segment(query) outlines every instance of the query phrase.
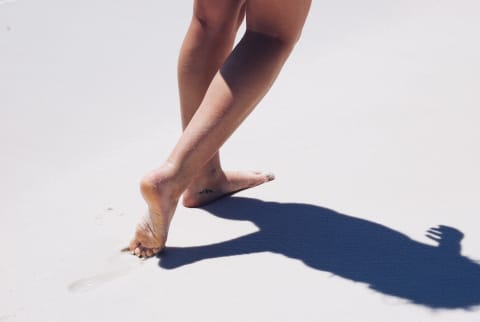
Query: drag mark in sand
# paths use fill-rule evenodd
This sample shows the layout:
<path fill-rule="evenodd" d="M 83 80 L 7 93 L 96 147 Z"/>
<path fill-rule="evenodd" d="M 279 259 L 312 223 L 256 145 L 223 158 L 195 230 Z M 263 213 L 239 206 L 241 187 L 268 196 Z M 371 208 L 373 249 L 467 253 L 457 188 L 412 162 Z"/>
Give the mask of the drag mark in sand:
<path fill-rule="evenodd" d="M 144 260 L 140 260 L 136 257 L 130 255 L 130 251 L 128 247 L 126 247 L 109 257 L 107 256 L 107 260 L 104 266 L 98 269 L 92 271 L 96 271 L 100 273 L 94 273 L 89 276 L 81 278 L 67 285 L 68 291 L 75 293 L 88 291 L 92 290 L 128 274 L 137 269 L 144 263 Z M 117 210 L 112 204 L 106 204 L 101 212 L 98 213 L 94 218 L 96 226 L 101 227 L 112 224 L 108 220 L 115 219 L 111 216 L 120 217 L 124 215 L 124 212 Z"/>
<path fill-rule="evenodd" d="M 67 287 L 68 290 L 73 293 L 85 292 L 94 289 L 128 274 L 134 270 L 139 268 L 144 262 L 144 260 L 139 260 L 135 257 L 128 255 L 128 262 L 126 255 L 117 254 L 117 255 L 111 258 L 108 266 L 113 268 L 108 268 L 104 270 L 105 271 L 85 278 L 82 278 L 71 283 Z M 123 249 L 121 252 L 124 253 Z"/>
<path fill-rule="evenodd" d="M 81 279 L 72 283 L 68 287 L 68 291 L 75 293 L 84 291 L 88 291 L 109 282 L 129 273 L 130 269 L 127 270 L 120 270 L 108 272 L 101 273 L 87 278 Z"/>

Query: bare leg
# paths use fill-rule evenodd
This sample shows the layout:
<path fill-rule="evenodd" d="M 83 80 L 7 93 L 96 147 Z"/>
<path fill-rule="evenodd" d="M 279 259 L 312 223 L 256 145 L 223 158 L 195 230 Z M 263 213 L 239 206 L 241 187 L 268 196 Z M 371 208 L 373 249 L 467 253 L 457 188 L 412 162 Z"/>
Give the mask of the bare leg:
<path fill-rule="evenodd" d="M 149 215 L 139 224 L 134 238 L 130 244 L 130 250 L 140 256 L 150 256 L 163 248 L 167 237 L 168 228 L 180 196 L 206 164 L 217 152 L 221 146 L 248 115 L 269 89 L 294 46 L 303 26 L 310 4 L 310 0 L 293 1 L 289 0 L 247 0 L 247 31 L 238 45 L 223 64 L 220 71 L 214 76 L 198 109 L 188 124 L 178 142 L 164 165 L 145 176 L 141 184 L 142 194 L 149 207 Z"/>
<path fill-rule="evenodd" d="M 213 77 L 231 51 L 235 35 L 245 15 L 245 1 L 235 0 L 196 0 L 194 8 L 194 14 L 180 53 L 178 68 L 178 76 L 182 124 L 185 129 L 198 108 Z M 189 207 L 195 207 L 200 206 L 226 195 L 264 183 L 273 179 L 273 175 L 250 171 L 233 171 L 226 172 L 222 170 L 218 150 L 193 180 L 183 194 L 183 205 Z"/>

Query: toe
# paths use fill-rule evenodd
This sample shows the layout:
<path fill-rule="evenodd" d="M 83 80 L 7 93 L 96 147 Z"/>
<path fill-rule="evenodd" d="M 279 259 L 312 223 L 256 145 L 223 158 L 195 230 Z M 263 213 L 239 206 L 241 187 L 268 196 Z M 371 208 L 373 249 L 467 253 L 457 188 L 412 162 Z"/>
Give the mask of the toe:
<path fill-rule="evenodd" d="M 134 239 L 129 243 L 129 247 L 128 247 L 131 252 L 134 252 L 135 250 L 140 244 L 136 239 Z"/>
<path fill-rule="evenodd" d="M 265 174 L 264 172 L 265 179 L 266 177 L 266 182 L 267 182 L 271 181 L 275 179 L 275 175 L 271 172 L 266 172 Z"/>
<path fill-rule="evenodd" d="M 255 177 L 257 180 L 257 182 L 264 183 L 262 182 L 267 182 L 271 181 L 275 179 L 275 175 L 271 172 L 261 172 L 257 171 L 255 172 L 254 173 Z"/>
<path fill-rule="evenodd" d="M 152 256 L 154 252 L 153 251 L 151 248 L 143 247 L 142 248 L 141 246 L 140 257 L 147 258 Z"/>
<path fill-rule="evenodd" d="M 246 189 L 254 187 L 270 181 L 274 180 L 275 176 L 272 173 L 268 172 L 252 172 L 250 173 L 245 173 L 240 175 L 232 181 L 238 184 L 241 188 Z"/>
<path fill-rule="evenodd" d="M 140 252 L 140 257 L 147 257 L 147 251 L 148 249 L 144 247 L 141 247 Z"/>
<path fill-rule="evenodd" d="M 141 256 L 141 251 L 142 251 L 140 246 L 139 246 L 137 247 L 136 247 L 134 251 L 134 255 L 139 256 Z"/>

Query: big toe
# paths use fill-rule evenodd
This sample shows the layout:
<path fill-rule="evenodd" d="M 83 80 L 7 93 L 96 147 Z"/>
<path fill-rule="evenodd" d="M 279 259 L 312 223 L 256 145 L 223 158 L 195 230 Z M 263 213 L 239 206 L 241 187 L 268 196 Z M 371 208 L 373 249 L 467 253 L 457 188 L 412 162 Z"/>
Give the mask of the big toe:
<path fill-rule="evenodd" d="M 263 178 L 264 182 L 268 182 L 273 180 L 275 179 L 275 175 L 271 172 L 260 172 L 260 176 Z"/>
<path fill-rule="evenodd" d="M 237 178 L 232 178 L 231 183 L 234 185 L 238 185 L 240 189 L 241 188 L 249 188 L 274 180 L 275 178 L 274 174 L 270 172 L 263 172 L 255 171 L 255 172 L 239 174 Z"/>
<path fill-rule="evenodd" d="M 130 252 L 134 253 L 136 248 L 139 246 L 140 246 L 140 242 L 135 238 L 134 239 L 133 238 L 129 244 L 128 248 L 130 251 Z"/>
<path fill-rule="evenodd" d="M 152 256 L 158 253 L 161 249 L 162 248 L 150 248 L 139 245 L 134 249 L 133 254 L 139 257 L 143 258 L 147 258 Z"/>

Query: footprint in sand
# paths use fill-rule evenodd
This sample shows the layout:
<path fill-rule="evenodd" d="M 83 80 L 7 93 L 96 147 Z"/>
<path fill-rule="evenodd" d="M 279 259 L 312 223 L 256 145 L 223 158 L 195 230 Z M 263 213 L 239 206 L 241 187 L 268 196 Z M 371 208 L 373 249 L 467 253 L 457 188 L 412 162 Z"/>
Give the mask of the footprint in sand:
<path fill-rule="evenodd" d="M 71 283 L 67 287 L 68 290 L 73 293 L 83 292 L 92 290 L 128 274 L 133 271 L 139 268 L 143 265 L 144 261 L 132 256 L 123 249 L 121 252 L 111 257 L 106 264 L 106 266 L 100 273 L 92 275 L 88 277 L 82 278 Z"/>

